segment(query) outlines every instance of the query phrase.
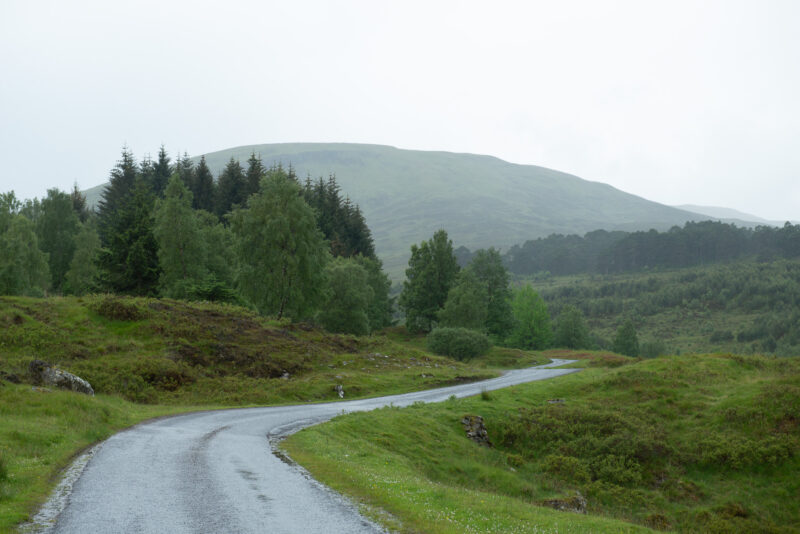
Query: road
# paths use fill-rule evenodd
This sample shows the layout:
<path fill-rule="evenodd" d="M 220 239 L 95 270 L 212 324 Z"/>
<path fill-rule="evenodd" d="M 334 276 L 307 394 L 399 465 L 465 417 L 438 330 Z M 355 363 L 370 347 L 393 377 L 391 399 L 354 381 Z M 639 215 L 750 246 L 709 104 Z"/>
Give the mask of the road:
<path fill-rule="evenodd" d="M 550 365 L 511 371 L 498 378 L 480 382 L 386 397 L 332 403 L 213 411 L 176 416 L 144 423 L 114 435 L 97 448 L 66 499 L 66 505 L 48 530 L 59 534 L 76 533 L 336 533 L 383 532 L 380 528 L 360 515 L 354 505 L 308 476 L 305 471 L 275 453 L 274 444 L 278 439 L 300 428 L 327 420 L 341 413 L 370 410 L 391 404 L 404 407 L 418 401 L 439 402 L 452 396 L 461 397 L 532 381 L 546 379 L 576 371 L 572 369 L 549 369 L 569 362 L 555 359 Z"/>

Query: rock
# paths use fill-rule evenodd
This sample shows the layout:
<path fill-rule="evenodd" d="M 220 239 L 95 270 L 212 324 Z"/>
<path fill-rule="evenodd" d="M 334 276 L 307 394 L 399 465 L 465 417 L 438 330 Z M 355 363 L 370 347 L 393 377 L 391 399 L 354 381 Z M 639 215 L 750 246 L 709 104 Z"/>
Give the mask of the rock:
<path fill-rule="evenodd" d="M 549 404 L 564 404 L 566 400 L 559 398 L 555 399 L 550 399 L 546 401 Z"/>
<path fill-rule="evenodd" d="M 541 503 L 544 506 L 550 507 L 556 510 L 565 511 L 583 514 L 586 514 L 587 506 L 587 502 L 580 492 L 576 492 L 574 496 L 562 499 L 556 499 L 546 500 Z"/>
<path fill-rule="evenodd" d="M 281 379 L 286 380 L 287 380 L 290 378 L 290 374 L 286 371 L 284 370 L 281 376 Z"/>
<path fill-rule="evenodd" d="M 0 370 L 0 380 L 7 381 L 14 384 L 20 384 L 21 380 L 18 375 L 12 373 L 8 373 Z"/>
<path fill-rule="evenodd" d="M 341 384 L 337 384 L 334 388 L 340 398 L 344 398 L 344 390 L 342 385 Z"/>
<path fill-rule="evenodd" d="M 467 437 L 476 443 L 488 447 L 492 447 L 492 444 L 488 437 L 488 433 L 483 420 L 482 416 L 476 415 L 466 415 L 462 418 L 461 422 L 465 429 Z"/>
<path fill-rule="evenodd" d="M 77 376 L 57 368 L 48 363 L 41 360 L 33 360 L 30 364 L 29 369 L 33 382 L 40 385 L 50 386 L 73 391 L 94 396 L 94 391 L 91 385 L 85 380 Z"/>

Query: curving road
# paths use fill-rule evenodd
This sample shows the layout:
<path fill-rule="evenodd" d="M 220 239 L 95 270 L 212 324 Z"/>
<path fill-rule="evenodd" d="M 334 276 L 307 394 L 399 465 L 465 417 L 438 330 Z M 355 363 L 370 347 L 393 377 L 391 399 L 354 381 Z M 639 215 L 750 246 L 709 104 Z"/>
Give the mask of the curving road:
<path fill-rule="evenodd" d="M 381 528 L 362 517 L 351 503 L 315 481 L 301 469 L 274 452 L 273 442 L 299 428 L 330 419 L 339 413 L 369 410 L 391 404 L 404 407 L 417 401 L 440 402 L 453 395 L 461 397 L 532 381 L 550 378 L 573 372 L 578 369 L 547 369 L 565 364 L 568 360 L 555 360 L 547 365 L 508 372 L 501 377 L 481 382 L 386 397 L 333 403 L 202 412 L 157 420 L 139 425 L 114 435 L 98 447 L 73 487 L 50 533 L 283 533 L 382 532 Z"/>

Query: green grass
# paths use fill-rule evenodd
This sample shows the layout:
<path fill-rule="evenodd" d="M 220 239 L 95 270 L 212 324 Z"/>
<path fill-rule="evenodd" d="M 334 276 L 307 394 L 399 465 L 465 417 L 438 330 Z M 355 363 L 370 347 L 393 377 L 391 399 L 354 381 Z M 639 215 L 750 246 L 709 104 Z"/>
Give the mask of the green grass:
<path fill-rule="evenodd" d="M 70 392 L 54 391 L 0 382 L 0 481 L 0 532 L 9 532 L 17 524 L 28 519 L 30 513 L 40 504 L 51 489 L 61 469 L 82 449 L 109 436 L 114 432 L 151 417 L 178 412 L 181 408 L 149 405 L 137 405 L 115 397 L 102 395 L 93 397 Z"/>
<path fill-rule="evenodd" d="M 404 532 L 625 532 L 651 527 L 682 532 L 799 532 L 800 518 L 800 431 L 797 415 L 800 411 L 800 360 L 722 355 L 671 357 L 640 361 L 590 354 L 581 373 L 516 387 L 468 399 L 343 416 L 290 437 L 284 444 L 289 453 L 323 482 L 354 497 L 383 521 Z M 466 414 L 483 415 L 494 448 L 482 447 L 467 440 L 459 420 Z M 578 491 L 587 498 L 589 515 L 558 512 L 540 506 L 545 499 L 572 497 Z"/>
<path fill-rule="evenodd" d="M 50 298 L 0 297 L 0 533 L 29 518 L 54 485 L 58 474 L 77 452 L 121 429 L 151 417 L 200 409 L 339 400 L 334 386 L 342 383 L 347 399 L 407 392 L 497 376 L 497 367 L 523 366 L 548 360 L 541 355 L 495 348 L 485 359 L 464 363 L 432 355 L 424 349 L 424 338 L 406 338 L 402 328 L 367 337 L 331 335 L 308 325 L 268 320 L 242 307 L 212 304 L 98 295 L 80 298 Z M 8 382 L 2 379 L 14 374 L 25 383 L 29 362 L 38 357 L 89 380 L 98 395 L 93 397 Z M 502 362 L 491 359 L 502 355 Z"/>
<path fill-rule="evenodd" d="M 18 297 L 0 297 L 0 370 L 24 376 L 31 359 L 42 358 L 90 381 L 97 393 L 114 394 L 138 403 L 181 405 L 252 405 L 338 400 L 335 385 L 343 384 L 347 399 L 422 389 L 496 376 L 498 372 L 476 363 L 463 363 L 430 354 L 421 346 L 396 342 L 390 336 L 378 335 L 363 337 L 332 335 L 307 325 L 283 323 L 267 319 L 241 307 L 153 299 L 96 296 L 80 298 L 51 298 L 46 300 Z"/>

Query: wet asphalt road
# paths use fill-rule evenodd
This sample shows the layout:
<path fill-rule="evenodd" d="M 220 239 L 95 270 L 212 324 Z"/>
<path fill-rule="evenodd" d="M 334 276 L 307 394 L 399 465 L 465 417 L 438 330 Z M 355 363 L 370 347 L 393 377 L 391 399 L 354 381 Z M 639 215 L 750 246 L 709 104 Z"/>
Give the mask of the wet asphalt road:
<path fill-rule="evenodd" d="M 114 435 L 100 446 L 73 487 L 69 500 L 51 532 L 62 533 L 339 533 L 382 532 L 380 528 L 360 516 L 353 505 L 274 453 L 271 443 L 296 429 L 327 420 L 343 412 L 364 411 L 388 405 L 405 406 L 417 401 L 440 402 L 453 395 L 462 397 L 526 382 L 550 378 L 576 371 L 572 369 L 546 369 L 565 364 L 567 360 L 555 360 L 550 365 L 511 371 L 501 377 L 481 382 L 387 397 L 323 404 L 226 410 L 177 416 L 142 424 Z"/>

